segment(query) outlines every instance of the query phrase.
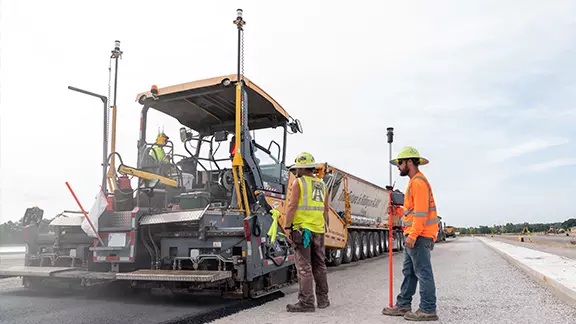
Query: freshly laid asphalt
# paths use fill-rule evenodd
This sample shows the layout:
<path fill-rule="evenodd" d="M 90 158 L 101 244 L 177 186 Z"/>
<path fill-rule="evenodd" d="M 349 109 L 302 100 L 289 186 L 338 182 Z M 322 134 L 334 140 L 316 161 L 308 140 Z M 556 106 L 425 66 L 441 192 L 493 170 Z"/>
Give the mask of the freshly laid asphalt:
<path fill-rule="evenodd" d="M 432 257 L 437 290 L 439 323 L 565 323 L 576 323 L 576 309 L 566 304 L 479 240 L 469 237 L 459 237 L 436 245 Z M 204 297 L 190 298 L 168 295 L 136 295 L 118 292 L 104 292 L 97 294 L 36 292 L 22 288 L 18 278 L 0 279 L 0 323 L 40 323 L 44 324 L 93 323 L 202 323 L 198 315 L 211 311 L 219 315 L 245 308 L 250 304 Z M 275 324 L 288 323 L 400 323 L 406 322 L 402 317 L 388 317 L 381 314 L 381 309 L 388 304 L 388 256 L 381 256 L 373 259 L 329 269 L 329 277 L 331 307 L 308 314 L 293 314 L 285 312 L 285 305 L 296 301 L 297 285 L 284 290 L 285 296 L 216 320 L 213 323 L 271 323 Z M 394 256 L 394 296 L 398 291 L 401 281 L 401 253 Z M 417 291 L 412 308 L 417 309 L 419 299 Z"/>

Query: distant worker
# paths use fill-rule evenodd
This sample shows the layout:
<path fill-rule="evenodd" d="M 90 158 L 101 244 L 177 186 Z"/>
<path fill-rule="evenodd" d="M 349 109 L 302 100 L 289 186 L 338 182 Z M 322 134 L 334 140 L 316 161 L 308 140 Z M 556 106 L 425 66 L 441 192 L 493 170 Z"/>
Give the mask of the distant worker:
<path fill-rule="evenodd" d="M 402 316 L 406 319 L 419 321 L 438 320 L 436 309 L 436 292 L 434 276 L 430 258 L 430 254 L 433 249 L 438 233 L 438 221 L 435 202 L 429 182 L 420 170 L 418 166 L 429 164 L 428 160 L 420 156 L 418 151 L 412 147 L 404 147 L 395 159 L 391 160 L 390 163 L 397 166 L 401 176 L 409 176 L 409 180 L 404 201 L 404 213 L 403 220 L 405 240 L 404 260 L 402 272 L 404 276 L 395 306 L 391 308 L 387 307 L 382 310 L 383 315 Z M 420 302 L 419 309 L 413 313 L 411 308 L 412 298 L 416 291 L 417 282 L 420 286 Z"/>
<path fill-rule="evenodd" d="M 154 160 L 159 161 L 165 163 L 169 163 L 169 160 L 163 148 L 166 144 L 169 138 L 164 132 L 160 132 L 157 136 L 155 143 L 152 147 L 149 154 Z"/>
<path fill-rule="evenodd" d="M 286 233 L 290 242 L 295 248 L 295 263 L 299 278 L 299 287 L 298 302 L 286 306 L 288 312 L 315 312 L 314 281 L 316 290 L 316 299 L 318 308 L 325 308 L 330 305 L 328 294 L 327 271 L 325 261 L 325 252 L 324 235 L 328 221 L 328 210 L 326 186 L 322 179 L 315 176 L 314 169 L 321 164 L 315 164 L 314 158 L 311 154 L 304 152 L 297 156 L 295 163 L 290 169 L 295 170 L 297 178 L 291 184 L 291 193 L 288 199 L 286 215 Z"/>

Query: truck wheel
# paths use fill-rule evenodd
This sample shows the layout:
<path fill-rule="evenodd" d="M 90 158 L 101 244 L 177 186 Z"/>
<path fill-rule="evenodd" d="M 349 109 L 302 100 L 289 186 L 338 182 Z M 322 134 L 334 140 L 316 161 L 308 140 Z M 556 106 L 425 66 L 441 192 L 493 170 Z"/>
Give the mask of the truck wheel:
<path fill-rule="evenodd" d="M 360 233 L 361 251 L 361 255 L 360 259 L 363 260 L 367 258 L 368 256 L 368 244 L 367 235 L 365 232 L 361 232 L 363 233 Z"/>
<path fill-rule="evenodd" d="M 381 231 L 379 237 L 380 235 L 380 244 L 383 252 L 388 252 L 387 242 L 388 236 L 388 232 L 386 231 Z"/>
<path fill-rule="evenodd" d="M 354 252 L 353 246 L 352 237 L 351 233 L 348 233 L 348 237 L 346 245 L 344 248 L 343 252 L 342 263 L 346 264 L 351 262 L 353 257 L 353 250 Z"/>
<path fill-rule="evenodd" d="M 339 266 L 342 262 L 343 256 L 343 250 L 341 249 L 336 249 L 332 252 L 333 254 L 333 260 L 331 265 L 337 267 L 335 266 Z"/>
<path fill-rule="evenodd" d="M 368 232 L 367 234 L 366 232 L 366 237 L 368 245 L 367 258 L 372 258 L 375 254 L 375 247 L 373 237 L 374 232 Z"/>
<path fill-rule="evenodd" d="M 358 232 L 354 231 L 351 235 L 352 239 L 352 246 L 353 254 L 352 261 L 357 261 L 361 259 L 361 254 L 362 256 L 361 249 L 361 244 L 360 237 Z"/>
<path fill-rule="evenodd" d="M 377 256 L 381 254 L 382 253 L 381 249 L 379 236 L 379 232 L 374 232 L 372 237 L 373 241 L 374 249 L 374 256 Z"/>
<path fill-rule="evenodd" d="M 404 249 L 404 236 L 402 232 L 397 232 L 398 240 L 398 251 L 403 251 Z"/>

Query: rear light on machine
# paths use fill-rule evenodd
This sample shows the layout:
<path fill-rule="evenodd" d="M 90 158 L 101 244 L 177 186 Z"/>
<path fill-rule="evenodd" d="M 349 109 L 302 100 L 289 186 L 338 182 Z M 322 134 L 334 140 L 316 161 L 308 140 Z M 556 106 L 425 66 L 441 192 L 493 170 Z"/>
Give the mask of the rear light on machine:
<path fill-rule="evenodd" d="M 114 195 L 112 194 L 108 194 L 106 198 L 107 198 L 107 206 L 106 210 L 113 211 L 114 209 Z"/>

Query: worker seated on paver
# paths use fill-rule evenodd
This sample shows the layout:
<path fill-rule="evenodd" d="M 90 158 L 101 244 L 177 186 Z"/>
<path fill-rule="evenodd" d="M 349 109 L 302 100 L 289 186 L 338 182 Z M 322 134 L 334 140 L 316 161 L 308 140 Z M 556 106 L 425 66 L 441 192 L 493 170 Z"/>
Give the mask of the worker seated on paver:
<path fill-rule="evenodd" d="M 160 174 L 166 175 L 170 170 L 170 158 L 166 154 L 164 150 L 164 146 L 165 146 L 169 138 L 164 132 L 160 132 L 157 137 L 155 143 L 150 150 L 149 154 L 155 162 L 160 162 L 161 166 L 160 167 Z"/>
<path fill-rule="evenodd" d="M 164 132 L 160 132 L 157 137 L 155 143 L 152 147 L 149 154 L 150 154 L 152 158 L 156 161 L 159 161 L 163 163 L 167 163 L 170 161 L 169 160 L 163 148 L 166 144 L 166 143 L 169 138 Z"/>

